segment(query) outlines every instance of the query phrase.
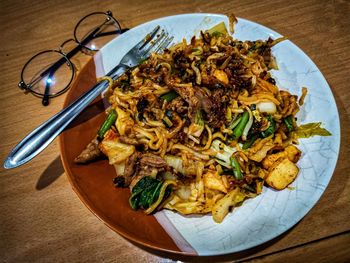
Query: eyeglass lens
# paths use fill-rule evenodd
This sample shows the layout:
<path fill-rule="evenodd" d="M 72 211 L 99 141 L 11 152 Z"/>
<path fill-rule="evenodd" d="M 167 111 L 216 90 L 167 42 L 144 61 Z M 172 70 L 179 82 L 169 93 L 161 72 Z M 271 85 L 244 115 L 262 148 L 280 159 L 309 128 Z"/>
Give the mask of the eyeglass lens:
<path fill-rule="evenodd" d="M 58 52 L 52 51 L 46 51 L 48 52 L 43 52 L 32 58 L 25 68 L 23 72 L 23 80 L 35 94 L 40 95 L 44 95 L 46 91 L 46 95 L 53 96 L 58 94 L 69 85 L 73 74 L 72 66 L 69 60 L 65 56 Z M 63 60 L 59 67 L 55 66 L 59 60 Z"/>
<path fill-rule="evenodd" d="M 110 16 L 102 13 L 97 13 L 86 17 L 80 21 L 75 30 L 74 34 L 75 40 L 83 46 L 90 50 L 97 50 L 101 49 L 104 45 L 116 37 L 117 34 L 120 34 L 120 27 L 116 20 Z"/>
<path fill-rule="evenodd" d="M 38 54 L 29 60 L 23 69 L 22 74 L 22 80 L 27 88 L 35 94 L 39 96 L 43 96 L 47 98 L 56 96 L 64 92 L 70 84 L 74 75 L 74 68 L 69 58 L 77 52 L 74 52 L 67 51 L 65 47 L 64 54 L 53 50 L 45 51 Z M 79 21 L 74 31 L 75 40 L 79 45 L 84 47 L 91 51 L 99 50 L 100 48 L 119 34 L 121 30 L 119 24 L 114 18 L 107 14 L 103 13 L 94 13 L 85 17 Z"/>

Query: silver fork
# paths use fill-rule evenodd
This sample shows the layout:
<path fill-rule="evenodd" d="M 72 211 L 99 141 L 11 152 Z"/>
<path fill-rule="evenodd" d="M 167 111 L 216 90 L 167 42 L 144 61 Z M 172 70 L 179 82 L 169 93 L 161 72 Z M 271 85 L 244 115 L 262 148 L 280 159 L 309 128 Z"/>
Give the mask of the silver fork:
<path fill-rule="evenodd" d="M 108 87 L 108 80 L 103 80 L 97 84 L 88 91 L 82 95 L 75 101 L 38 127 L 25 137 L 20 143 L 16 145 L 7 158 L 4 163 L 4 168 L 8 169 L 17 167 L 29 161 L 47 147 L 86 107 L 99 95 Z M 128 69 L 138 65 L 140 61 L 145 59 L 153 52 L 159 52 L 168 46 L 173 39 L 165 30 L 161 30 L 158 25 L 153 31 L 148 34 L 138 43 L 123 57 L 118 65 L 109 72 L 106 76 L 116 79 Z"/>

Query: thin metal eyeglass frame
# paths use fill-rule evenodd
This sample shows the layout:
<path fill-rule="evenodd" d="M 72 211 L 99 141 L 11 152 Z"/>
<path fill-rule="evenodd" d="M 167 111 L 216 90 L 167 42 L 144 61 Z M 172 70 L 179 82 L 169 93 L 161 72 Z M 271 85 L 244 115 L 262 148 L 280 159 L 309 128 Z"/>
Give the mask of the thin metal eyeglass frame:
<path fill-rule="evenodd" d="M 92 51 L 98 51 L 85 46 L 88 42 L 95 38 L 101 37 L 114 34 L 118 35 L 128 30 L 128 28 L 122 29 L 119 23 L 113 16 L 111 10 L 106 12 L 95 12 L 87 15 L 80 19 L 76 25 L 74 29 L 74 39 L 70 39 L 63 42 L 63 43 L 58 50 L 48 50 L 40 52 L 32 57 L 27 61 L 22 69 L 21 74 L 21 79 L 18 85 L 21 89 L 31 92 L 38 96 L 43 97 L 42 103 L 46 107 L 49 103 L 49 98 L 57 97 L 67 91 L 70 85 L 73 80 L 75 73 L 74 64 L 70 60 L 71 56 L 72 57 L 83 48 Z M 44 94 L 35 91 L 31 89 L 33 83 L 35 83 L 41 79 L 45 76 L 49 74 L 49 78 L 53 76 L 56 71 L 66 62 L 70 68 L 72 72 L 71 77 L 67 85 L 60 91 L 55 94 L 49 94 L 51 84 L 48 82 L 46 82 L 45 90 Z M 25 83 L 24 78 L 24 72 L 29 63 L 35 58 L 40 55 L 47 52 L 55 52 L 59 53 L 63 57 L 55 62 L 48 68 L 43 71 L 36 79 L 32 80 L 29 84 Z M 93 15 L 101 15 L 101 14 L 106 16 L 106 20 L 101 24 L 94 29 L 85 37 L 80 41 L 78 40 L 77 36 L 77 30 L 80 24 L 87 18 Z M 111 20 L 117 24 L 118 30 L 116 31 L 106 32 L 99 34 L 97 34 L 101 27 Z M 78 45 L 70 51 L 65 54 L 62 50 L 63 45 L 72 40 Z"/>

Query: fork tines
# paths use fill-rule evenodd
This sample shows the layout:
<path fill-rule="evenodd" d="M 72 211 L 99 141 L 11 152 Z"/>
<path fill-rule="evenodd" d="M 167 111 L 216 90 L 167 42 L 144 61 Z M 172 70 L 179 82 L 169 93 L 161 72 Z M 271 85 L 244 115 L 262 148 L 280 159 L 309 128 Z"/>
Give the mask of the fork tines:
<path fill-rule="evenodd" d="M 144 45 L 142 46 L 145 47 L 148 43 L 149 45 L 144 52 L 144 54 L 146 54 L 150 55 L 151 51 L 157 53 L 163 50 L 171 43 L 174 38 L 171 36 L 169 36 L 169 34 L 165 29 L 161 29 L 160 33 L 158 34 L 156 33 L 160 30 L 160 26 L 158 26 L 146 37 L 147 39 Z"/>

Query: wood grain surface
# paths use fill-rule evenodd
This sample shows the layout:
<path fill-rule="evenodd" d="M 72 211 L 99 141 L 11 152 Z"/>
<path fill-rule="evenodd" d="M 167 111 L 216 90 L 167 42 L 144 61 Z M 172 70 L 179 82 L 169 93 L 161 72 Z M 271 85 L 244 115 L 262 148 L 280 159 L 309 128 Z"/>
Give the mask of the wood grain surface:
<path fill-rule="evenodd" d="M 81 203 L 68 182 L 61 163 L 57 140 L 43 152 L 29 163 L 13 170 L 0 169 L 0 261 L 8 262 L 170 262 L 174 260 L 203 262 L 224 261 L 285 262 L 350 262 L 350 181 L 349 177 L 350 135 L 350 73 L 350 4 L 349 0 L 321 1 L 317 0 L 277 1 L 160 1 L 125 0 L 113 1 L 58 1 L 0 0 L 0 25 L 1 29 L 0 68 L 0 133 L 1 143 L 0 162 L 2 163 L 10 151 L 25 135 L 62 108 L 65 95 L 52 100 L 48 107 L 43 107 L 40 100 L 30 94 L 24 94 L 17 86 L 22 65 L 34 54 L 45 49 L 55 49 L 65 40 L 72 37 L 74 26 L 79 19 L 90 12 L 111 10 L 124 27 L 131 28 L 141 23 L 164 16 L 191 12 L 230 13 L 260 23 L 286 36 L 307 53 L 320 69 L 330 85 L 336 100 L 340 115 L 341 129 L 341 145 L 339 159 L 332 179 L 324 194 L 314 208 L 293 228 L 279 237 L 249 252 L 219 257 L 199 258 L 181 257 L 149 250 L 130 243 L 108 228 L 100 221 Z M 78 54 L 73 60 L 79 70 L 88 59 L 84 54 Z"/>

